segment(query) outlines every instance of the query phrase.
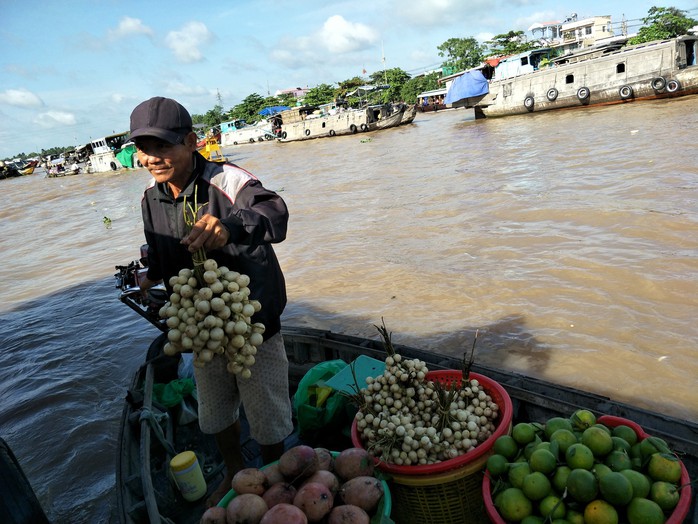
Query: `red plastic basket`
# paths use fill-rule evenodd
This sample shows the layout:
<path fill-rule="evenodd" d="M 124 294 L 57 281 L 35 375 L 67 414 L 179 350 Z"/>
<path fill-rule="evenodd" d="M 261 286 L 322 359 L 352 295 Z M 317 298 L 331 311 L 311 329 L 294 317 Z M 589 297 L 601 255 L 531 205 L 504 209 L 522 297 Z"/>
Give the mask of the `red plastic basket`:
<path fill-rule="evenodd" d="M 431 475 L 456 469 L 473 462 L 487 453 L 492 449 L 495 440 L 500 436 L 506 434 L 510 431 L 513 414 L 513 407 L 510 396 L 502 386 L 495 381 L 477 373 L 470 373 L 470 379 L 476 379 L 499 407 L 499 417 L 495 422 L 496 430 L 487 440 L 468 452 L 455 458 L 434 464 L 401 466 L 390 464 L 376 459 L 376 467 L 387 473 L 403 475 Z M 445 385 L 462 380 L 462 372 L 453 370 L 441 370 L 427 372 L 426 379 L 435 380 Z M 352 424 L 351 431 L 351 438 L 354 446 L 364 448 L 355 419 Z"/>
<path fill-rule="evenodd" d="M 665 522 L 665 524 L 679 524 L 683 523 L 690 509 L 692 497 L 689 473 L 681 461 L 681 472 L 680 484 L 682 487 L 679 502 L 672 513 Z M 491 484 L 489 475 L 485 474 L 483 478 L 482 490 L 486 511 L 492 523 L 497 524 L 506 524 L 506 522 L 499 514 L 493 502 L 491 494 Z M 640 440 L 643 440 L 649 436 L 640 425 L 630 420 L 620 417 L 608 415 L 602 415 L 597 420 L 597 422 L 612 428 L 621 425 L 625 425 L 631 427 L 635 432 Z"/>

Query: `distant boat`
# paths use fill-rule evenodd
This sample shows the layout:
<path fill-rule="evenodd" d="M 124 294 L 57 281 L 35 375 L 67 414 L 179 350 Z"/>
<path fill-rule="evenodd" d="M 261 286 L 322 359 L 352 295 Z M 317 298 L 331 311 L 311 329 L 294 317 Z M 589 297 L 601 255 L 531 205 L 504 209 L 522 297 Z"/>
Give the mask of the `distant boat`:
<path fill-rule="evenodd" d="M 261 142 L 267 140 L 274 140 L 276 137 L 269 122 L 265 120 L 262 120 L 256 124 L 250 125 L 243 120 L 235 120 L 221 123 L 220 127 L 221 131 L 221 137 L 220 142 L 222 147 L 230 146 L 247 143 Z"/>
<path fill-rule="evenodd" d="M 641 100 L 678 97 L 698 93 L 698 36 L 687 35 L 674 38 L 627 46 L 624 41 L 580 50 L 558 57 L 553 57 L 551 48 L 542 48 L 499 59 L 489 60 L 486 64 L 457 76 L 449 84 L 445 101 L 455 107 L 474 107 L 478 117 L 495 117 L 585 106 L 617 104 Z"/>
<path fill-rule="evenodd" d="M 34 160 L 25 164 L 22 168 L 18 169 L 20 175 L 29 175 L 33 174 L 34 171 L 39 162 L 38 160 Z"/>

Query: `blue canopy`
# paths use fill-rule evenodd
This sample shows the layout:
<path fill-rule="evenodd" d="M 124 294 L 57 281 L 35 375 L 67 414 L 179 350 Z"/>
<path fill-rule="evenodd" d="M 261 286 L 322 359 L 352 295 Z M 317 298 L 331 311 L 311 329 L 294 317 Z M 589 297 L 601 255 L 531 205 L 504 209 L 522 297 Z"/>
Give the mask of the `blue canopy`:
<path fill-rule="evenodd" d="M 480 70 L 473 70 L 464 73 L 460 76 L 454 79 L 446 95 L 444 102 L 447 104 L 451 104 L 463 99 L 473 97 L 484 95 L 489 92 L 489 83 Z"/>
<path fill-rule="evenodd" d="M 285 110 L 289 109 L 289 107 L 287 106 L 270 106 L 272 107 L 267 107 L 259 111 L 259 114 L 263 116 L 270 116 Z"/>

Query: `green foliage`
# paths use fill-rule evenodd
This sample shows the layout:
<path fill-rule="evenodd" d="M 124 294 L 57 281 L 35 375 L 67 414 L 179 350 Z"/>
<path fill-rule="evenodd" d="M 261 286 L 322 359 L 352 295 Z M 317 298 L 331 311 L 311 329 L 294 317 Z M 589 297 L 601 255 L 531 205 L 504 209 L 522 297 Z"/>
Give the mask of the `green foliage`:
<path fill-rule="evenodd" d="M 331 102 L 335 99 L 336 93 L 334 88 L 327 84 L 322 84 L 310 89 L 304 98 L 304 103 L 307 105 L 318 105 Z"/>
<path fill-rule="evenodd" d="M 417 95 L 423 92 L 437 89 L 439 88 L 438 79 L 440 75 L 437 73 L 430 73 L 432 74 L 412 78 L 403 85 L 400 92 L 400 98 L 408 103 L 415 103 L 417 100 Z"/>
<path fill-rule="evenodd" d="M 539 47 L 536 42 L 527 42 L 523 31 L 512 31 L 507 33 L 496 35 L 491 40 L 486 42 L 490 49 L 490 54 L 497 56 L 506 56 L 521 53 Z"/>
<path fill-rule="evenodd" d="M 232 120 L 244 120 L 248 123 L 253 123 L 259 120 L 262 117 L 257 113 L 266 106 L 265 99 L 261 95 L 254 93 L 249 95 L 239 104 L 235 106 L 228 112 L 227 119 Z"/>
<path fill-rule="evenodd" d="M 667 39 L 682 35 L 687 34 L 688 30 L 698 23 L 695 19 L 687 17 L 687 12 L 673 7 L 653 7 L 649 9 L 647 17 L 643 18 L 643 25 L 638 32 L 637 36 L 632 38 L 627 42 L 630 44 L 637 44 L 649 41 Z"/>
<path fill-rule="evenodd" d="M 442 65 L 444 67 L 451 68 L 455 71 L 461 71 L 469 69 L 478 65 L 483 61 L 487 50 L 486 46 L 480 45 L 474 37 L 467 38 L 451 38 L 436 48 L 439 50 L 439 56 L 446 58 Z"/>

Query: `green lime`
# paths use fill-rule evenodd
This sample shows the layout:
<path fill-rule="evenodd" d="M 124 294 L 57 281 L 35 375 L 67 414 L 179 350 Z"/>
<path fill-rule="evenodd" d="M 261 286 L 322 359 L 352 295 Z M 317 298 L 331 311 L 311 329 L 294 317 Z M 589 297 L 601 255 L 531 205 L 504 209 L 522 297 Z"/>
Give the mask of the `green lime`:
<path fill-rule="evenodd" d="M 553 519 L 560 518 L 564 518 L 566 511 L 566 507 L 562 499 L 555 495 L 549 495 L 542 499 L 539 504 L 539 511 L 542 516 L 546 518 L 550 517 Z"/>
<path fill-rule="evenodd" d="M 512 438 L 516 441 L 519 446 L 524 446 L 529 443 L 534 441 L 536 436 L 536 432 L 534 426 L 528 423 L 521 422 L 515 425 L 512 429 Z"/>
<path fill-rule="evenodd" d="M 574 429 L 582 431 L 596 424 L 596 417 L 591 411 L 584 409 L 579 409 L 570 417 L 570 421 Z"/>
<path fill-rule="evenodd" d="M 498 504 L 497 508 L 502 517 L 506 520 L 511 521 L 520 521 L 532 513 L 533 510 L 531 501 L 527 499 L 523 492 L 517 488 L 508 488 L 503 491 L 498 499 Z"/>
<path fill-rule="evenodd" d="M 543 442 L 540 437 L 536 435 L 535 439 L 531 442 L 525 445 L 523 454 L 526 459 L 527 460 L 535 449 L 537 449 L 538 445 L 542 443 Z"/>
<path fill-rule="evenodd" d="M 557 467 L 551 479 L 551 483 L 554 489 L 559 493 L 563 493 L 566 487 L 569 475 L 572 470 L 567 466 L 562 465 Z"/>
<path fill-rule="evenodd" d="M 598 426 L 592 426 L 583 431 L 581 442 L 591 450 L 595 457 L 604 457 L 613 450 L 613 442 L 609 431 Z"/>
<path fill-rule="evenodd" d="M 517 454 L 519 450 L 518 446 L 515 440 L 509 435 L 502 435 L 496 439 L 493 445 L 493 450 L 495 454 L 499 454 L 504 456 L 509 460 L 513 460 Z"/>
<path fill-rule="evenodd" d="M 647 472 L 652 480 L 657 481 L 664 481 L 674 483 L 678 483 L 681 476 L 681 464 L 677 457 L 668 453 L 656 453 L 651 456 L 647 468 Z"/>
<path fill-rule="evenodd" d="M 584 524 L 584 515 L 578 511 L 572 509 L 568 509 L 565 517 L 566 521 L 570 524 Z"/>
<path fill-rule="evenodd" d="M 612 435 L 623 439 L 631 446 L 637 443 L 638 439 L 637 435 L 634 429 L 626 425 L 617 425 L 612 430 Z"/>
<path fill-rule="evenodd" d="M 648 437 L 640 442 L 640 451 L 643 459 L 645 459 L 656 453 L 670 453 L 671 451 L 666 442 L 662 439 L 658 437 Z"/>
<path fill-rule="evenodd" d="M 599 463 L 595 463 L 593 468 L 592 471 L 595 475 L 597 479 L 597 480 L 608 473 L 612 472 L 613 470 L 609 467 L 604 464 Z"/>
<path fill-rule="evenodd" d="M 592 451 L 588 447 L 580 443 L 571 445 L 566 451 L 565 456 L 567 465 L 572 469 L 584 469 L 591 470 L 594 464 L 594 456 Z"/>
<path fill-rule="evenodd" d="M 551 473 L 555 470 L 557 463 L 555 456 L 547 449 L 536 449 L 531 455 L 529 459 L 529 463 L 531 470 L 541 472 L 547 475 Z"/>
<path fill-rule="evenodd" d="M 599 490 L 606 501 L 616 506 L 623 506 L 628 504 L 633 498 L 633 486 L 629 479 L 620 472 L 612 472 L 603 476 L 599 481 Z"/>
<path fill-rule="evenodd" d="M 624 439 L 620 437 L 614 436 L 612 438 L 613 446 L 613 450 L 622 451 L 629 454 L 631 450 L 631 445 Z"/>
<path fill-rule="evenodd" d="M 520 524 L 544 524 L 544 521 L 545 522 L 543 518 L 536 515 L 530 515 L 521 520 Z"/>
<path fill-rule="evenodd" d="M 633 469 L 626 469 L 619 472 L 623 475 L 630 481 L 633 488 L 633 497 L 647 498 L 650 491 L 651 483 L 649 478 L 642 473 Z"/>
<path fill-rule="evenodd" d="M 508 476 L 509 481 L 512 486 L 520 489 L 522 486 L 524 478 L 531 472 L 531 468 L 527 462 L 519 462 L 515 463 L 512 463 L 509 465 Z"/>
<path fill-rule="evenodd" d="M 573 432 L 567 429 L 559 429 L 554 432 L 550 437 L 550 442 L 557 442 L 559 446 L 559 450 L 564 454 L 569 447 L 573 444 L 579 442 Z"/>
<path fill-rule="evenodd" d="M 585 506 L 584 515 L 584 520 L 585 524 L 618 524 L 619 518 L 617 511 L 611 504 L 603 500 L 594 500 Z"/>
<path fill-rule="evenodd" d="M 605 425 L 597 422 L 597 423 L 592 426 L 600 429 L 607 433 L 610 436 L 612 436 L 612 429 Z"/>
<path fill-rule="evenodd" d="M 591 471 L 584 469 L 573 469 L 569 475 L 567 481 L 567 490 L 571 497 L 578 502 L 587 503 L 595 499 L 598 493 L 598 481 Z"/>
<path fill-rule="evenodd" d="M 551 435 L 556 431 L 560 429 L 566 429 L 572 432 L 572 424 L 570 420 L 566 418 L 558 417 L 553 417 L 546 422 L 544 431 L 547 438 L 550 439 Z"/>
<path fill-rule="evenodd" d="M 551 484 L 547 476 L 540 472 L 534 471 L 525 477 L 521 488 L 523 492 L 529 500 L 535 501 L 540 500 L 549 495 L 552 489 Z"/>
<path fill-rule="evenodd" d="M 630 524 L 663 524 L 665 520 L 664 514 L 660 506 L 653 501 L 645 498 L 633 498 L 627 507 L 627 519 Z"/>
<path fill-rule="evenodd" d="M 652 484 L 650 491 L 650 499 L 658 504 L 663 511 L 671 513 L 678 503 L 680 498 L 680 493 L 676 485 L 663 481 L 657 481 Z"/>
<path fill-rule="evenodd" d="M 487 463 L 487 469 L 493 477 L 497 478 L 503 475 L 507 472 L 508 468 L 508 463 L 507 459 L 503 455 L 497 454 L 493 454 L 488 458 Z"/>
<path fill-rule="evenodd" d="M 614 471 L 621 471 L 627 469 L 632 469 L 632 462 L 628 454 L 624 452 L 620 451 L 614 450 L 607 455 L 605 459 L 605 464 L 609 467 Z"/>

